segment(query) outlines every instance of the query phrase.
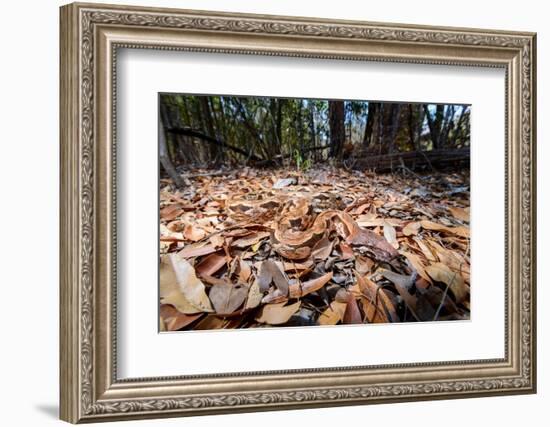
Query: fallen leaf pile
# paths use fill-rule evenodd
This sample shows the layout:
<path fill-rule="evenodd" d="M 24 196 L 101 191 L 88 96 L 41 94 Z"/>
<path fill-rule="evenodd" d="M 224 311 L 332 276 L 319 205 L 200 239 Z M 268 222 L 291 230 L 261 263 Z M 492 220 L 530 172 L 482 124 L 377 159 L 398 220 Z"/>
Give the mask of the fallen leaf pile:
<path fill-rule="evenodd" d="M 326 167 L 303 172 L 285 169 L 277 170 L 245 168 L 224 173 L 196 170 L 185 189 L 176 189 L 170 180 L 160 180 L 160 328 L 164 331 L 376 323 L 470 319 L 470 277 L 469 178 L 467 173 L 438 173 L 410 176 L 351 171 Z"/>

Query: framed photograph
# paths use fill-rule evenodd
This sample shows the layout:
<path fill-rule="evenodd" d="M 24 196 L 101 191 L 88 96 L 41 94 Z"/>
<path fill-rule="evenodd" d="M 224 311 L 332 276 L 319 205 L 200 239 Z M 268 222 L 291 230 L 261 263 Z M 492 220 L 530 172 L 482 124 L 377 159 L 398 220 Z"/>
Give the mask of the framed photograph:
<path fill-rule="evenodd" d="M 70 4 L 61 8 L 61 241 L 60 325 L 61 418 L 73 423 L 237 412 L 530 393 L 536 392 L 535 244 L 536 226 L 535 140 L 536 36 L 530 33 L 88 4 Z"/>

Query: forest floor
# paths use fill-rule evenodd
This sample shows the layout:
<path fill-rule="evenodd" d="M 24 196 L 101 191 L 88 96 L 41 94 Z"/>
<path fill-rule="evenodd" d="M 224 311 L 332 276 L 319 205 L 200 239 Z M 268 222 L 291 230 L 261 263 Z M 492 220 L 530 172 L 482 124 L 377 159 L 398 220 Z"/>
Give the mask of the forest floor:
<path fill-rule="evenodd" d="M 318 167 L 305 172 L 288 169 L 187 170 L 185 188 L 176 189 L 170 179 L 162 179 L 160 186 L 160 329 L 164 331 L 349 324 L 447 320 L 467 320 L 470 315 L 470 243 L 469 214 L 470 195 L 469 172 L 419 174 L 379 174 L 326 167 Z"/>

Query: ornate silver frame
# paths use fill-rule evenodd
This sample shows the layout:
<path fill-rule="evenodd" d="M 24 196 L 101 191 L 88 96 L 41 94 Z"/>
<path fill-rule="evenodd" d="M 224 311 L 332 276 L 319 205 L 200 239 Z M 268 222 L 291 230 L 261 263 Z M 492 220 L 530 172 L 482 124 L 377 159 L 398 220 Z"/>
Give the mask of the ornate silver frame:
<path fill-rule="evenodd" d="M 535 33 L 526 33 L 283 17 L 90 4 L 73 4 L 61 7 L 61 82 L 60 86 L 61 184 L 60 347 L 61 419 L 74 423 L 83 422 L 343 405 L 509 394 L 532 393 L 536 391 L 535 278 L 536 265 L 535 108 Z M 116 375 L 115 304 L 116 261 L 113 250 L 116 246 L 114 177 L 116 162 L 113 152 L 116 121 L 115 111 L 116 53 L 119 47 L 160 49 L 359 60 L 501 67 L 506 71 L 506 213 L 506 346 L 504 359 L 324 369 L 317 369 L 185 377 L 118 380 Z"/>

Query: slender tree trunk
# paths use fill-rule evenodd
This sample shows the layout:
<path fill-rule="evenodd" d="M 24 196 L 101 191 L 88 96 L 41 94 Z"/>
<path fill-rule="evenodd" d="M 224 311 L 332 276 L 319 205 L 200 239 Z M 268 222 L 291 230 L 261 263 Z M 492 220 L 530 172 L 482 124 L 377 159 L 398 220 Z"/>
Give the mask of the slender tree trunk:
<path fill-rule="evenodd" d="M 304 148 L 304 139 L 302 122 L 303 118 L 302 115 L 303 112 L 302 99 L 298 100 L 297 112 L 296 127 L 298 142 L 298 144 L 300 155 L 302 155 Z"/>
<path fill-rule="evenodd" d="M 401 104 L 392 103 L 389 114 L 389 122 L 386 131 L 386 145 L 388 148 L 388 152 L 391 153 L 394 151 L 395 146 L 395 142 L 399 128 L 399 121 L 401 108 Z"/>
<path fill-rule="evenodd" d="M 330 138 L 331 144 L 330 155 L 335 158 L 341 159 L 343 152 L 343 147 L 345 139 L 344 112 L 344 101 L 329 101 L 329 118 Z"/>
<path fill-rule="evenodd" d="M 373 131 L 376 118 L 378 111 L 379 107 L 378 103 L 370 102 L 368 104 L 366 125 L 364 134 L 363 139 L 363 146 L 365 149 L 371 146 L 372 140 Z"/>
<path fill-rule="evenodd" d="M 444 109 L 444 105 L 437 105 L 436 108 L 435 117 L 432 116 L 428 108 L 428 105 L 424 105 L 424 108 L 428 122 L 431 137 L 434 150 L 440 148 L 441 136 L 443 117 Z"/>
<path fill-rule="evenodd" d="M 315 127 L 314 114 L 314 107 L 312 102 L 311 101 L 308 105 L 308 124 L 310 135 L 310 141 L 309 145 L 313 148 L 317 146 Z"/>
<path fill-rule="evenodd" d="M 459 142 L 461 142 L 462 132 L 462 124 L 465 116 L 465 112 L 467 108 L 466 106 L 462 106 L 461 112 L 458 120 L 456 125 L 453 130 L 453 134 L 455 146 L 459 147 Z"/>
<path fill-rule="evenodd" d="M 201 113 L 203 120 L 204 128 L 202 129 L 206 130 L 207 135 L 213 138 L 216 138 L 215 130 L 214 130 L 212 114 L 208 101 L 208 97 L 204 96 L 198 96 L 201 109 Z M 218 151 L 218 147 L 214 145 L 210 145 L 209 151 L 210 159 L 211 161 L 217 159 Z"/>
<path fill-rule="evenodd" d="M 441 138 L 440 147 L 443 148 L 447 146 L 448 144 L 449 135 L 451 131 L 454 126 L 455 107 L 452 105 L 447 107 L 446 115 L 445 116 Z"/>
<path fill-rule="evenodd" d="M 165 129 L 163 125 L 162 121 L 159 114 L 158 127 L 159 152 L 160 162 L 168 175 L 173 180 L 177 187 L 182 188 L 183 186 L 183 181 L 177 172 L 170 158 L 166 141 Z"/>

